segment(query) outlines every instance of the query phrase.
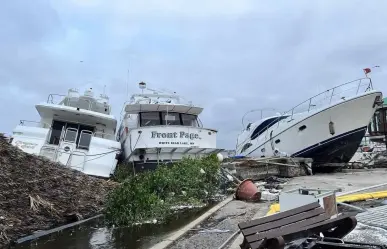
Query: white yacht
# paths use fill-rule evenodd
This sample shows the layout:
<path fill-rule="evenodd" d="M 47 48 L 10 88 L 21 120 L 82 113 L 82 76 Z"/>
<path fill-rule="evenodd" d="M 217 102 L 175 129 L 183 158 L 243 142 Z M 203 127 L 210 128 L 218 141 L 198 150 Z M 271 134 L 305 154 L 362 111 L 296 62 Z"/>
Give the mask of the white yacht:
<path fill-rule="evenodd" d="M 122 117 L 121 124 L 117 135 L 117 139 L 122 144 L 123 152 L 123 160 L 132 163 L 135 172 L 139 172 L 150 169 L 154 169 L 161 163 L 167 163 L 182 159 L 184 157 L 198 157 L 222 151 L 216 147 L 217 134 L 216 130 L 203 127 L 198 115 L 202 112 L 203 108 L 191 104 L 193 103 L 182 103 L 182 98 L 175 93 L 167 93 L 160 91 L 147 88 L 145 83 L 141 82 L 139 86 L 143 93 L 132 95 L 129 101 L 125 103 L 121 113 Z"/>
<path fill-rule="evenodd" d="M 236 149 L 238 155 L 256 157 L 267 157 L 279 155 L 285 155 L 297 157 L 313 158 L 315 166 L 327 163 L 346 163 L 352 158 L 365 134 L 367 127 L 377 107 L 382 104 L 382 92 L 373 90 L 371 78 L 366 77 L 337 86 L 306 100 L 283 114 L 267 117 L 247 125 L 238 137 Z"/>
<path fill-rule="evenodd" d="M 77 89 L 70 89 L 67 95 L 50 94 L 46 102 L 35 105 L 40 117 L 40 121 L 36 122 L 32 121 L 21 120 L 19 125 L 14 129 L 11 143 L 26 152 L 32 154 L 46 157 L 53 161 L 61 163 L 66 166 L 80 171 L 90 175 L 101 177 L 109 177 L 114 171 L 117 164 L 117 158 L 121 148 L 120 143 L 115 140 L 115 132 L 117 124 L 117 119 L 111 113 L 111 107 L 108 102 L 108 96 L 102 93 L 99 98 L 94 97 L 93 89 L 90 88 L 80 95 Z"/>

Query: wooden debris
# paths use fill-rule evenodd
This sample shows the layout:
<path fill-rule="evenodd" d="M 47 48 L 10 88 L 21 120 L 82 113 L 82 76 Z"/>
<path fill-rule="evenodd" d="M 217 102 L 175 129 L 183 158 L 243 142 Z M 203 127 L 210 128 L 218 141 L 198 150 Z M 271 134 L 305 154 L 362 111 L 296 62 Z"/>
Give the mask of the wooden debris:
<path fill-rule="evenodd" d="M 0 136 L 0 243 L 0 247 L 7 245 L 9 242 L 38 230 L 45 230 L 69 222 L 68 214 L 77 214 L 77 219 L 90 217 L 100 213 L 104 206 L 104 202 L 108 192 L 117 185 L 116 183 L 107 181 L 89 176 L 78 171 L 70 169 L 41 157 L 28 154 L 7 142 L 5 138 Z"/>

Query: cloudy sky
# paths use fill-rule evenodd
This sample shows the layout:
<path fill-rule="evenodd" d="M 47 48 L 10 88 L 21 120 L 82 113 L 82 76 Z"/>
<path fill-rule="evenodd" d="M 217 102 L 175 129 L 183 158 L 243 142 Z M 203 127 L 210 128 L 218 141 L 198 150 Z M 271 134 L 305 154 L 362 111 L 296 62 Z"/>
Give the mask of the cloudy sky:
<path fill-rule="evenodd" d="M 384 80 L 387 75 L 387 1 L 327 0 L 314 1 L 292 0 L 261 1 L 255 0 L 78 0 L 12 0 L 2 1 L 0 9 L 0 112 L 1 118 L 0 131 L 10 133 L 20 119 L 39 120 L 34 104 L 46 100 L 48 93 L 66 93 L 68 88 L 75 87 L 82 89 L 92 86 L 97 92 L 102 92 L 105 86 L 117 117 L 126 98 L 127 72 L 129 68 L 129 93 L 138 92 L 137 82 L 146 81 L 149 87 L 175 91 L 205 108 L 201 118 L 205 126 L 218 129 L 218 146 L 229 149 L 234 148 L 236 137 L 241 128 L 241 118 L 246 111 L 256 108 L 273 107 L 283 111 L 312 95 L 329 87 L 364 76 L 362 68 L 380 65 L 371 73 L 375 86 L 382 90 L 387 90 Z"/>

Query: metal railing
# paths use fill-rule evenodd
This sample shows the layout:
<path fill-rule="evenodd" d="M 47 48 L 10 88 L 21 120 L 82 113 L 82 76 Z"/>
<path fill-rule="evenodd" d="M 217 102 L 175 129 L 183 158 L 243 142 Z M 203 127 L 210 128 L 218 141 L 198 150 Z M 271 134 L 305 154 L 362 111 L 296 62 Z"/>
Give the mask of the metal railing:
<path fill-rule="evenodd" d="M 45 128 L 49 128 L 52 126 L 48 124 L 43 122 L 43 123 L 38 121 L 22 120 L 20 120 L 19 125 L 24 126 L 32 127 Z"/>
<path fill-rule="evenodd" d="M 278 118 L 285 116 L 290 116 L 291 120 L 293 120 L 293 115 L 297 113 L 305 112 L 309 113 L 311 111 L 324 105 L 330 105 L 333 101 L 340 100 L 345 100 L 346 97 L 341 95 L 344 93 L 348 93 L 349 91 L 353 91 L 352 96 L 358 95 L 361 91 L 365 92 L 369 91 L 373 89 L 372 80 L 369 78 L 360 78 L 331 88 L 312 97 L 306 100 L 295 106 L 288 111 L 282 113 Z M 264 131 L 266 139 L 268 135 L 270 127 L 277 123 L 277 129 L 281 122 L 286 122 L 285 119 L 279 121 L 276 119 L 267 125 L 264 129 L 267 129 Z M 243 142 L 239 144 L 241 146 L 247 141 L 252 141 L 251 136 L 248 136 Z M 302 111 L 297 111 L 295 110 L 305 105 L 305 109 Z M 264 145 L 268 141 L 267 139 L 263 144 L 259 145 L 260 146 Z M 340 88 L 344 88 L 346 90 L 339 91 Z M 322 98 L 318 100 L 321 96 Z M 246 128 L 244 126 L 243 130 Z M 236 148 L 238 149 L 238 144 Z M 248 111 L 244 116 L 248 113 Z M 243 124 L 243 117 L 242 122 Z"/>
<path fill-rule="evenodd" d="M 277 111 L 276 109 L 272 108 L 264 108 L 260 109 L 254 109 L 247 112 L 243 115 L 242 119 L 242 123 L 243 129 L 245 129 L 244 120 L 247 115 L 254 112 L 260 112 L 261 116 L 261 120 L 263 117 L 264 110 L 265 111 Z"/>
<path fill-rule="evenodd" d="M 333 101 L 346 98 L 347 97 L 342 95 L 351 91 L 353 93 L 348 95 L 354 96 L 358 95 L 363 88 L 365 93 L 366 92 L 373 89 L 372 82 L 370 78 L 361 78 L 356 80 L 352 81 L 336 86 L 314 96 L 302 102 L 283 114 L 284 115 L 289 115 L 293 118 L 294 113 L 296 113 L 295 110 L 304 105 L 308 107 L 303 110 L 308 112 L 320 106 L 318 104 L 326 105 L 330 105 Z M 339 91 L 343 88 L 344 90 Z M 318 98 L 323 97 L 320 99 Z"/>
<path fill-rule="evenodd" d="M 93 136 L 96 137 L 107 139 L 111 140 L 115 140 L 115 134 L 106 133 L 102 132 L 94 132 Z"/>
<path fill-rule="evenodd" d="M 47 103 L 52 104 L 62 105 L 72 107 L 74 107 L 86 110 L 95 111 L 96 111 L 96 108 L 93 108 L 99 103 L 96 101 L 91 101 L 87 99 L 80 99 L 86 103 L 85 106 L 79 106 L 79 97 L 77 101 L 72 101 L 67 95 L 55 94 L 49 94 L 48 98 L 47 99 Z M 111 106 L 109 105 L 107 106 L 108 110 L 108 114 L 112 113 L 111 112 Z M 61 99 L 59 100 L 58 101 L 58 96 Z"/>

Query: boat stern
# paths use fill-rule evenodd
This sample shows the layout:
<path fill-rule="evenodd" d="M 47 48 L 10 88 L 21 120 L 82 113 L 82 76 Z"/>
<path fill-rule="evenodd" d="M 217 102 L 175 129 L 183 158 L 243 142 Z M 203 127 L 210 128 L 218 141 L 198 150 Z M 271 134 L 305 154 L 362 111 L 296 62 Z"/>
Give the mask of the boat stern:
<path fill-rule="evenodd" d="M 199 157 L 205 155 L 217 153 L 223 150 L 216 148 L 217 131 L 212 129 L 196 127 L 174 126 L 154 126 L 150 127 L 143 127 L 131 130 L 128 135 L 124 143 L 124 150 L 126 161 L 139 162 L 146 164 L 150 164 L 155 163 L 156 165 L 162 162 L 169 162 L 179 160 L 185 157 Z"/>

